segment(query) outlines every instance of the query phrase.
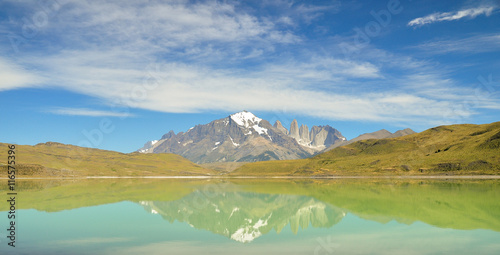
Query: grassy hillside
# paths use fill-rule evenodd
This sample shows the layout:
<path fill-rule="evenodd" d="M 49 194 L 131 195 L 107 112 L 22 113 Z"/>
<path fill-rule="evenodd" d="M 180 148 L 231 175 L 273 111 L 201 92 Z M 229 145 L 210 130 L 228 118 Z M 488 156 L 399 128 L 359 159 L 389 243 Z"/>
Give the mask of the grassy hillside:
<path fill-rule="evenodd" d="M 435 127 L 420 133 L 397 138 L 363 140 L 341 147 L 332 150 L 309 159 L 281 161 L 258 162 L 244 165 L 231 173 L 229 175 L 316 175 L 320 176 L 329 175 L 434 175 L 438 174 L 457 175 L 484 174 L 500 174 L 500 122 L 481 125 L 455 125 Z"/>
<path fill-rule="evenodd" d="M 66 145 L 58 143 L 48 142 L 49 143 L 39 144 L 34 146 L 20 145 L 16 145 L 16 176 L 144 176 L 199 175 L 215 174 L 216 171 L 203 168 L 178 155 L 172 154 L 144 154 L 136 153 L 126 154 L 117 152 Z M 7 159 L 8 145 L 0 142 L 0 176 L 6 177 L 7 172 Z"/>

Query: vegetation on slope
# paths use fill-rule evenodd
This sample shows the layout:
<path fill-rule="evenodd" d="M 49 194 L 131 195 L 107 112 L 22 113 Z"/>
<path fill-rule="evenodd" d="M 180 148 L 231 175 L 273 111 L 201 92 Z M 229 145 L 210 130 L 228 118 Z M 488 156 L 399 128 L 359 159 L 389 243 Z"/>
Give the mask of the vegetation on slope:
<path fill-rule="evenodd" d="M 206 169 L 178 155 L 172 154 L 147 154 L 135 153 L 127 154 L 116 152 L 61 144 L 49 142 L 33 146 L 21 145 L 16 145 L 16 176 L 23 176 L 115 176 L 161 176 L 184 175 L 199 175 L 216 174 L 217 171 Z M 7 144 L 0 143 L 0 158 L 5 160 L 0 161 L 6 163 L 8 149 Z M 6 176 L 7 172 L 7 166 L 0 164 L 0 176 Z"/>
<path fill-rule="evenodd" d="M 261 175 L 265 176 L 276 175 L 324 176 L 329 175 L 441 175 L 500 174 L 500 122 L 481 125 L 455 125 L 435 127 L 420 133 L 396 138 L 363 140 L 341 147 L 337 148 L 309 159 L 299 160 L 258 162 L 247 164 L 234 171 L 229 175 Z"/>

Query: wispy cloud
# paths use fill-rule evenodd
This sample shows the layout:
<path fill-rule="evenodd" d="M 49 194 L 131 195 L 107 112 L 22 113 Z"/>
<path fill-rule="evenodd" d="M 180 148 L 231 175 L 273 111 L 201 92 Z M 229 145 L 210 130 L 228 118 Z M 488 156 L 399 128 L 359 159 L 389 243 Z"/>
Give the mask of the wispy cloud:
<path fill-rule="evenodd" d="M 434 13 L 427 16 L 414 19 L 410 21 L 407 25 L 410 26 L 421 26 L 437 22 L 446 21 L 450 21 L 457 20 L 465 18 L 474 18 L 480 15 L 484 15 L 488 16 L 492 14 L 492 12 L 498 7 L 494 6 L 481 6 L 481 7 L 465 9 L 456 12 L 452 12 Z"/>
<path fill-rule="evenodd" d="M 495 34 L 485 34 L 472 36 L 464 38 L 443 40 L 439 40 L 429 41 L 416 46 L 410 47 L 416 49 L 433 54 L 445 54 L 453 52 L 470 53 L 491 52 L 500 50 L 500 33 Z"/>
<path fill-rule="evenodd" d="M 46 111 L 46 112 L 60 115 L 83 116 L 96 117 L 133 117 L 134 115 L 127 113 L 108 111 L 95 110 L 83 108 L 55 108 L 47 110 Z"/>
<path fill-rule="evenodd" d="M 147 1 L 139 1 L 127 2 L 110 0 L 103 1 L 98 4 L 81 1 L 70 1 L 64 12 L 60 12 L 59 19 L 66 21 L 54 24 L 55 29 L 66 31 L 79 31 L 63 38 L 66 43 L 70 40 L 77 45 L 81 45 L 81 42 L 91 42 L 100 47 L 110 47 L 126 45 L 128 49 L 137 49 L 172 53 L 174 49 L 183 49 L 189 47 L 213 47 L 217 45 L 221 48 L 240 46 L 269 47 L 276 43 L 292 43 L 300 41 L 299 37 L 288 31 L 279 29 L 273 20 L 259 17 L 237 9 L 235 5 L 217 1 L 203 1 L 193 4 L 183 0 L 151 3 Z"/>

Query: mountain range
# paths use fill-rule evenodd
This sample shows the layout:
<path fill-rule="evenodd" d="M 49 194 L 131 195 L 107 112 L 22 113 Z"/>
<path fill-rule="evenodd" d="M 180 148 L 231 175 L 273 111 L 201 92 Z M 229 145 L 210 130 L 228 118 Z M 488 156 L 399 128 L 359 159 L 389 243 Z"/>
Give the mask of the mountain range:
<path fill-rule="evenodd" d="M 185 132 L 176 133 L 172 130 L 165 134 L 158 140 L 149 141 L 137 152 L 146 153 L 172 153 L 180 155 L 196 163 L 229 162 L 249 162 L 275 160 L 298 159 L 308 158 L 321 152 L 350 143 L 338 130 L 328 125 L 320 126 L 313 126 L 310 130 L 307 125 L 299 125 L 295 118 L 291 123 L 290 128 L 286 129 L 278 119 L 272 126 L 267 120 L 262 119 L 247 111 L 242 111 L 203 125 L 197 125 Z M 410 129 L 404 129 L 393 134 L 386 130 L 378 131 L 374 133 L 366 134 L 352 140 L 376 137 L 380 138 L 395 137 L 415 133 Z"/>

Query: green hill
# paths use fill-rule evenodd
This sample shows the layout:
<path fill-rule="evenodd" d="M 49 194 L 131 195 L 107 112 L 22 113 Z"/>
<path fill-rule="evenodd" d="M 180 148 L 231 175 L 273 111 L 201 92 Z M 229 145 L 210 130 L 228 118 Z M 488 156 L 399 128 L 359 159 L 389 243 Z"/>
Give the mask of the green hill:
<path fill-rule="evenodd" d="M 500 121 L 491 124 L 477 125 L 455 125 L 434 127 L 423 132 L 402 137 L 383 139 L 372 139 L 360 141 L 341 147 L 337 148 L 309 159 L 281 161 L 258 162 L 247 164 L 233 171 L 230 175 L 239 176 L 257 175 L 261 176 L 296 175 L 304 176 L 347 175 L 469 175 L 486 174 L 500 174 Z"/>
<path fill-rule="evenodd" d="M 75 146 L 51 142 L 47 142 L 33 146 L 21 145 L 16 145 L 16 176 L 42 176 L 46 177 L 55 176 L 59 177 L 64 176 L 158 176 L 189 175 L 209 175 L 216 174 L 217 171 L 206 169 L 178 155 L 172 154 L 149 154 L 133 153 L 127 154 L 116 152 Z M 0 157 L 4 163 L 6 163 L 8 150 L 8 145 L 0 142 Z M 4 164 L 0 164 L 0 177 L 5 177 L 7 173 L 7 166 Z"/>

